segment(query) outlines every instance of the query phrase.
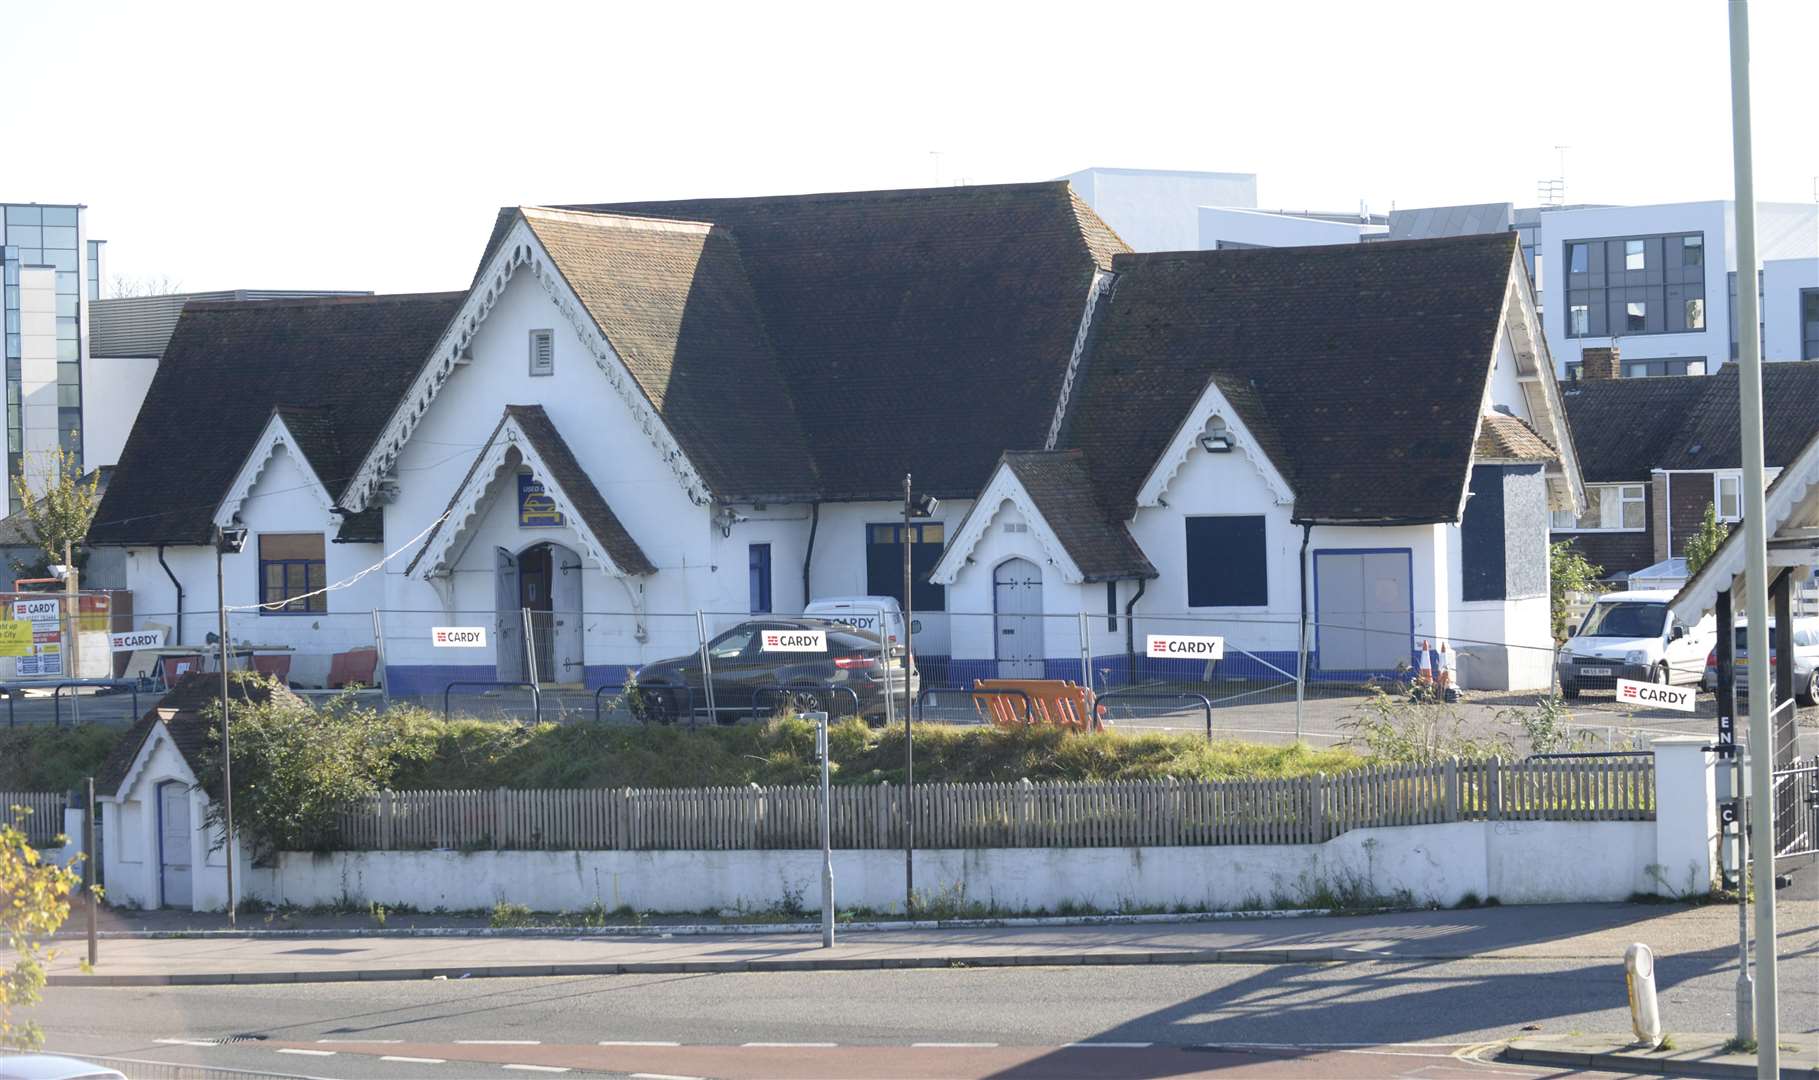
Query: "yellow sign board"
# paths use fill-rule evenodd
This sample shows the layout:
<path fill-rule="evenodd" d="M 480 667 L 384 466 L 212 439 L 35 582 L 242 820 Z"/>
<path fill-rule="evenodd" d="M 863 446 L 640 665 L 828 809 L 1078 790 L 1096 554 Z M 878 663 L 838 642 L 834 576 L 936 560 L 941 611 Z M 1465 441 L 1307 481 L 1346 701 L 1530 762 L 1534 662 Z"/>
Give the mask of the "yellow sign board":
<path fill-rule="evenodd" d="M 0 656 L 20 657 L 32 654 L 34 641 L 33 623 L 26 620 L 9 620 L 0 620 Z"/>

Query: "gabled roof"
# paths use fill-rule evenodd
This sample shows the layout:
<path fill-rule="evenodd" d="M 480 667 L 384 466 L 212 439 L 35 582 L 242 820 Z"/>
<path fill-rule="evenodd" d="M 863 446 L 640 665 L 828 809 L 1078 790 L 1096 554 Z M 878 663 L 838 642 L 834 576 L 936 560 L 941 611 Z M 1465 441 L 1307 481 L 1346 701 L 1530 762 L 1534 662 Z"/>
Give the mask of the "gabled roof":
<path fill-rule="evenodd" d="M 307 456 L 330 495 L 339 495 L 359 463 L 357 457 L 384 424 L 427 353 L 457 309 L 464 294 L 442 293 L 227 303 L 188 303 L 159 365 L 90 532 L 91 545 L 208 543 L 215 511 L 277 408 L 309 430 Z"/>
<path fill-rule="evenodd" d="M 1403 523 L 1455 521 L 1461 510 L 1479 416 L 1515 267 L 1516 237 L 1506 234 L 1310 247 L 1118 256 L 1112 268 L 1119 275 L 1079 380 L 1058 445 L 1083 449 L 1104 503 L 1121 518 L 1133 514 L 1139 489 L 1211 380 L 1294 491 L 1296 521 Z"/>
<path fill-rule="evenodd" d="M 211 733 L 219 724 L 206 721 L 203 716 L 212 706 L 218 709 L 221 687 L 220 674 L 194 671 L 187 674 L 117 740 L 95 775 L 96 794 L 116 798 L 153 729 L 161 723 L 191 770 L 204 784 L 211 797 L 219 794 L 218 785 L 205 775 L 205 760 L 212 741 Z M 292 691 L 267 677 L 237 673 L 229 681 L 229 703 L 264 704 L 276 699 L 291 699 L 301 707 L 307 707 Z"/>
<path fill-rule="evenodd" d="M 1014 474 L 1087 582 L 1158 577 L 1157 571 L 1121 520 L 1111 517 L 1098 499 L 1079 450 L 1006 452 L 1003 459 L 1006 467 Z"/>
<path fill-rule="evenodd" d="M 90 356 L 101 358 L 158 358 L 163 354 L 185 307 L 193 302 L 277 300 L 324 296 L 371 296 L 369 291 L 325 291 L 236 289 L 216 291 L 98 299 L 89 303 Z"/>
<path fill-rule="evenodd" d="M 812 496 L 820 487 L 794 403 L 786 390 L 737 245 L 728 230 L 705 225 L 628 216 L 526 208 L 522 214 L 600 330 L 710 487 L 720 494 L 775 499 Z"/>
<path fill-rule="evenodd" d="M 1526 422 L 1515 416 L 1492 411 L 1483 415 L 1474 451 L 1474 460 L 1535 461 L 1556 461 L 1559 453 Z"/>
<path fill-rule="evenodd" d="M 1580 381 L 1565 389 L 1564 398 L 1587 481 L 1645 481 L 1652 470 L 1704 470 L 1741 468 L 1739 366 L 1731 362 L 1711 375 Z M 1819 361 L 1764 363 L 1763 368 L 1764 437 L 1765 465 L 1784 467 L 1819 433 Z"/>
<path fill-rule="evenodd" d="M 536 405 L 510 405 L 450 498 L 448 506 L 406 568 L 406 574 L 415 573 L 421 564 L 430 575 L 446 568 L 447 563 L 457 558 L 467 536 L 469 522 L 497 497 L 501 481 L 523 463 L 539 477 L 588 550 L 609 572 L 621 575 L 648 575 L 657 569 L 616 516 L 542 408 Z"/>
<path fill-rule="evenodd" d="M 1763 534 L 1770 582 L 1784 568 L 1810 567 L 1819 564 L 1819 434 L 1815 436 L 1786 461 L 1782 471 L 1764 492 Z M 1747 531 L 1740 527 L 1733 529 L 1719 547 L 1673 598 L 1672 609 L 1684 622 L 1696 622 L 1714 607 L 1718 592 L 1728 588 L 1747 571 Z"/>
<path fill-rule="evenodd" d="M 906 470 L 915 473 L 918 487 L 938 496 L 967 497 L 979 491 L 1004 448 L 1043 446 L 1094 276 L 1127 247 L 1062 181 L 1046 183 L 578 206 L 562 209 L 715 225 L 695 246 L 715 248 L 697 283 L 682 266 L 666 271 L 663 305 L 673 306 L 682 287 L 676 355 L 664 360 L 665 342 L 647 352 L 659 374 L 668 365 L 711 368 L 692 349 L 731 348 L 754 364 L 772 354 L 795 420 L 779 404 L 759 420 L 772 424 L 767 442 L 781 442 L 799 425 L 823 499 L 895 498 Z M 759 447 L 687 423 L 673 434 L 705 472 L 711 459 Z M 632 339 L 638 296 L 628 289 L 622 298 L 587 302 L 610 339 Z M 605 279 L 610 269 L 586 264 L 597 232 L 589 232 L 556 258 L 565 276 Z M 502 243 L 519 211 L 502 211 L 487 257 Z M 753 387 L 764 401 L 774 400 L 760 364 Z M 754 327 L 743 291 L 748 288 L 760 322 Z M 886 429 L 917 434 L 887 440 Z M 737 489 L 715 492 L 723 497 L 751 494 Z"/>

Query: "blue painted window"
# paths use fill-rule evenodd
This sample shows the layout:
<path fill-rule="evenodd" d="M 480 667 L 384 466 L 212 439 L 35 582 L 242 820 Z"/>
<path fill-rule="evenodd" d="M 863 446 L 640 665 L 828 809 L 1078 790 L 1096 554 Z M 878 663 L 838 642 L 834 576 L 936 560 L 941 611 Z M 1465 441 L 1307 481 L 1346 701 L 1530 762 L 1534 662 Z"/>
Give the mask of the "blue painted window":
<path fill-rule="evenodd" d="M 1265 606 L 1268 602 L 1267 562 L 1264 520 L 1262 516 L 1189 517 L 1186 521 L 1188 607 L 1228 607 Z"/>
<path fill-rule="evenodd" d="M 327 586 L 324 537 L 319 534 L 263 534 L 259 536 L 259 597 L 261 606 L 260 615 L 326 613 L 328 595 L 321 593 L 311 596 L 304 595 Z"/>
<path fill-rule="evenodd" d="M 750 612 L 755 613 L 770 613 L 772 609 L 771 544 L 749 544 L 749 580 Z"/>

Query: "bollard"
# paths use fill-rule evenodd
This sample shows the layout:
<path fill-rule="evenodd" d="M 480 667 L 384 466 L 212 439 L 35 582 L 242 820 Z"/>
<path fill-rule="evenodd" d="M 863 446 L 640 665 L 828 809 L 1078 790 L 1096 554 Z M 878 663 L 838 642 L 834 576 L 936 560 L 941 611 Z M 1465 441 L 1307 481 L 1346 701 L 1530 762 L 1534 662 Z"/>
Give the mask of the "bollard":
<path fill-rule="evenodd" d="M 1635 943 L 1626 949 L 1624 957 L 1627 990 L 1633 1029 L 1639 1043 L 1652 1050 L 1661 1043 L 1662 1033 L 1654 976 L 1654 962 L 1652 952 L 1645 944 Z"/>

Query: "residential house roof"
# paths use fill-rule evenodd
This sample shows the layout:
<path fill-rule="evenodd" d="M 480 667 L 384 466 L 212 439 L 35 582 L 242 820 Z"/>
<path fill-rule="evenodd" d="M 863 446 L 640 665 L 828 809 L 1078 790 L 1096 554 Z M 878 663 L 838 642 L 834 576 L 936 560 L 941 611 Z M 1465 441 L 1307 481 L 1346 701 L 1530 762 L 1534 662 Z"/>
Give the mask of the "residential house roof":
<path fill-rule="evenodd" d="M 1002 459 L 1031 498 L 1041 516 L 1088 582 L 1158 577 L 1158 572 L 1122 522 L 1112 517 L 1097 497 L 1080 450 L 1007 452 Z"/>
<path fill-rule="evenodd" d="M 200 544 L 211 540 L 213 515 L 275 409 L 293 430 L 313 470 L 332 496 L 338 496 L 356 468 L 361 454 L 385 423 L 422 362 L 464 298 L 462 292 L 241 302 L 191 302 L 186 306 L 152 382 L 89 534 L 90 544 Z M 372 535 L 377 522 L 349 522 L 337 540 Z"/>
<path fill-rule="evenodd" d="M 98 299 L 89 303 L 90 356 L 101 358 L 158 358 L 162 355 L 186 305 L 192 302 L 267 300 L 322 296 L 351 296 L 372 295 L 366 291 L 228 290 Z"/>
<path fill-rule="evenodd" d="M 576 206 L 561 209 L 711 224 L 706 240 L 666 241 L 664 249 L 695 248 L 699 281 L 689 278 L 686 261 L 656 270 L 660 312 L 632 311 L 644 299 L 607 279 L 634 251 L 595 262 L 589 247 L 607 226 L 579 233 L 553 257 L 567 277 L 598 281 L 599 291 L 587 304 L 611 341 L 627 341 L 647 395 L 665 372 L 707 370 L 742 359 L 756 365 L 751 381 L 767 412 L 765 444 L 793 439 L 798 424 L 821 499 L 896 498 L 907 470 L 921 489 L 944 498 L 976 495 L 1005 448 L 1043 446 L 1094 277 L 1127 247 L 1062 180 L 1044 183 Z M 686 395 L 652 401 L 681 409 L 677 440 L 724 499 L 765 493 L 775 479 L 753 491 L 737 469 L 713 464 L 730 453 L 770 453 L 759 444 L 725 435 L 734 395 L 686 385 Z M 766 353 L 774 358 L 793 420 L 770 389 Z M 500 243 L 519 211 L 502 211 L 488 253 Z"/>
<path fill-rule="evenodd" d="M 1493 411 L 1483 416 L 1473 455 L 1479 460 L 1497 459 L 1523 461 L 1549 461 L 1558 459 L 1558 452 L 1525 421 L 1515 416 Z"/>
<path fill-rule="evenodd" d="M 39 543 L 36 529 L 23 510 L 0 519 L 0 548 L 15 547 L 37 547 Z M 96 484 L 98 494 L 106 491 L 113 474 L 114 466 L 100 466 L 84 475 L 81 479 L 84 484 L 93 480 Z"/>
<path fill-rule="evenodd" d="M 1563 396 L 1587 482 L 1641 481 L 1656 469 L 1697 471 L 1741 468 L 1739 365 L 1727 364 L 1711 375 L 1579 381 L 1564 388 Z M 1764 451 L 1768 467 L 1786 467 L 1819 432 L 1819 362 L 1778 362 L 1763 365 Z"/>
<path fill-rule="evenodd" d="M 1516 251 L 1514 233 L 1365 244 L 1117 256 L 1112 266 L 1118 277 L 1080 371 L 1058 445 L 1084 450 L 1101 498 L 1117 517 L 1129 517 L 1147 476 L 1210 382 L 1224 395 L 1293 491 L 1295 520 L 1386 524 L 1455 521 L 1459 514 Z"/>
<path fill-rule="evenodd" d="M 204 718 L 211 706 L 218 708 L 221 690 L 220 673 L 194 671 L 185 675 L 114 743 L 95 776 L 97 793 L 116 796 L 155 725 L 162 723 L 180 754 L 211 796 L 219 795 L 219 783 L 205 772 L 206 760 L 212 741 L 211 732 L 219 726 L 218 716 L 212 723 Z M 233 703 L 267 704 L 275 699 L 291 699 L 299 706 L 308 707 L 291 690 L 271 678 L 242 674 L 229 679 L 229 701 Z"/>

